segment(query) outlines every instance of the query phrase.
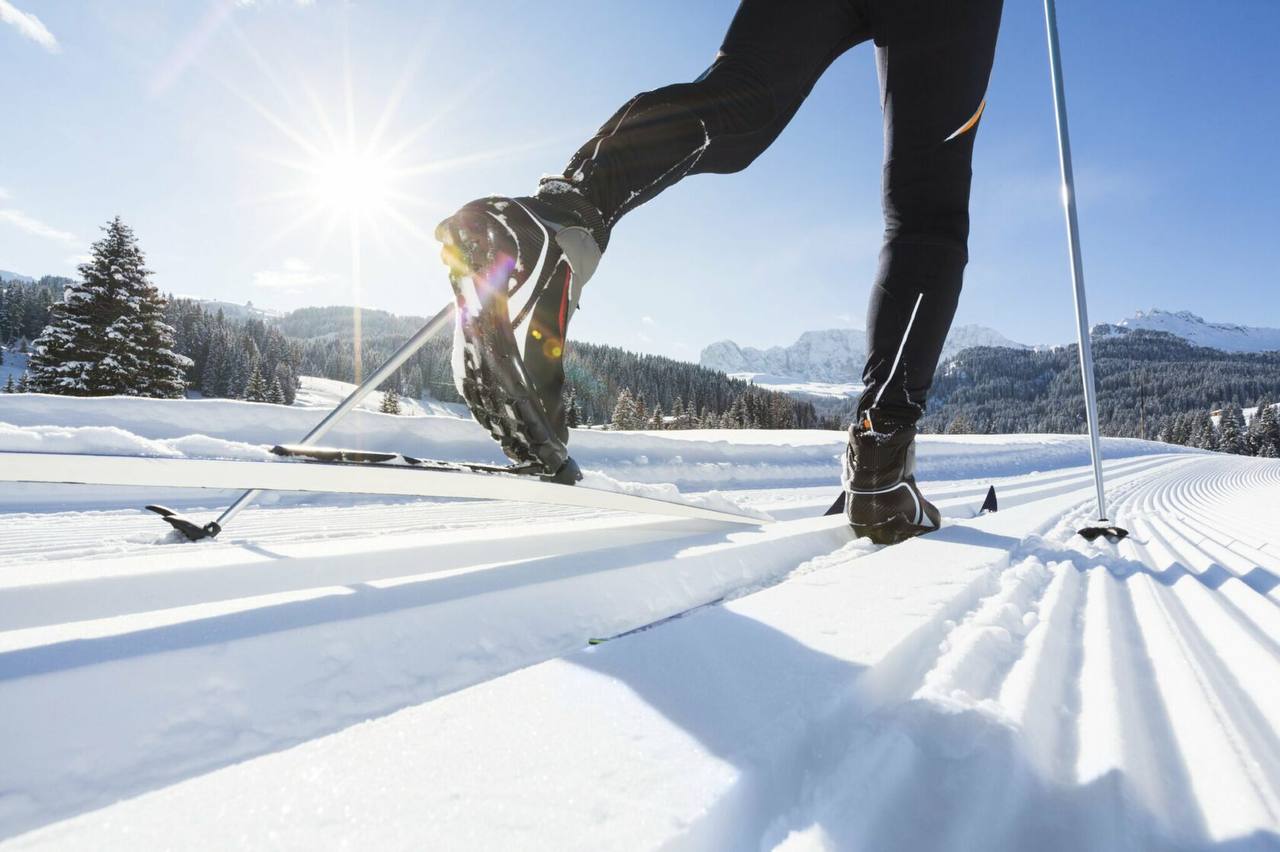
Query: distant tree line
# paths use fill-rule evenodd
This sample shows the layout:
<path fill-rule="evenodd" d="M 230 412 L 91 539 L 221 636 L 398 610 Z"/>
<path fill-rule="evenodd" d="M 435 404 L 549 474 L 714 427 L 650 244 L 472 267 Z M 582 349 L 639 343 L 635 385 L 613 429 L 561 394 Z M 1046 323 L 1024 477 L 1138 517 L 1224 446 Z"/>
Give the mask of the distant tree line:
<path fill-rule="evenodd" d="M 166 321 L 174 329 L 176 350 L 192 361 L 186 372 L 187 386 L 205 397 L 234 399 L 290 405 L 294 402 L 299 385 L 300 347 L 277 328 L 257 318 L 229 320 L 221 309 L 211 312 L 198 302 L 187 299 L 169 298 L 165 313 Z"/>
<path fill-rule="evenodd" d="M 617 347 L 571 341 L 566 354 L 566 391 L 582 424 L 609 424 L 628 429 L 658 428 L 657 423 L 670 422 L 670 428 L 835 428 L 835 421 L 820 418 L 812 403 L 728 377 L 722 372 L 660 356 L 628 352 Z M 617 425 L 617 415 L 622 414 L 625 426 Z M 625 392 L 626 405 L 618 409 Z"/>
<path fill-rule="evenodd" d="M 723 411 L 713 410 L 704 404 L 700 406 L 695 401 L 686 406 L 682 397 L 676 396 L 668 411 L 659 400 L 649 408 L 643 394 L 633 393 L 628 387 L 619 391 L 609 422 L 611 428 L 621 430 L 659 430 L 759 428 L 772 429 L 821 428 L 825 426 L 817 416 L 811 403 L 799 402 L 783 394 L 747 386 Z M 570 425 L 579 425 L 579 409 L 575 393 L 569 394 Z"/>
<path fill-rule="evenodd" d="M 1258 401 L 1254 415 L 1246 425 L 1241 407 L 1233 403 L 1222 407 L 1215 412 L 1186 413 L 1166 416 L 1161 422 L 1156 438 L 1163 442 L 1234 454 L 1280 459 L 1280 416 L 1277 412 L 1277 406 L 1264 397 Z M 1215 414 L 1217 418 L 1216 426 L 1213 418 Z"/>
<path fill-rule="evenodd" d="M 13 281 L 0 281 L 0 344 L 25 352 L 30 341 L 35 339 L 48 324 L 52 305 L 62 299 L 65 289 L 75 283 L 71 279 L 57 276 L 45 276 L 35 282 Z"/>
<path fill-rule="evenodd" d="M 1212 407 L 1249 406 L 1261 398 L 1280 399 L 1280 352 L 1232 353 L 1196 346 L 1169 333 L 1142 331 L 1094 340 L 1100 430 L 1104 435 L 1156 439 L 1174 417 L 1195 423 L 1196 434 Z M 956 433 L 1082 433 L 1086 428 L 1076 346 L 1040 351 L 985 347 L 968 348 L 940 367 L 935 379 L 927 411 L 921 421 L 922 431 Z"/>

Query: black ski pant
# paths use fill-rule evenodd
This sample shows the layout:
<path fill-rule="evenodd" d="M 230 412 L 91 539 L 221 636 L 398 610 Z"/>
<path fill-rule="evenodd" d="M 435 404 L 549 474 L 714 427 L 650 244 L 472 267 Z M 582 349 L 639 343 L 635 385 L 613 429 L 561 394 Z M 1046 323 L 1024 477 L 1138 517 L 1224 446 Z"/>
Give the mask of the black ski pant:
<path fill-rule="evenodd" d="M 777 138 L 829 64 L 851 47 L 871 39 L 876 46 L 884 125 L 883 202 L 885 234 L 867 318 L 868 352 L 858 413 L 870 412 L 876 425 L 913 424 L 920 416 L 958 300 L 967 253 L 972 153 L 999 30 L 1002 0 L 742 0 L 714 63 L 695 81 L 639 94 L 628 102 L 574 155 L 565 173 L 601 211 L 607 225 L 689 174 L 734 172 L 744 169 Z"/>

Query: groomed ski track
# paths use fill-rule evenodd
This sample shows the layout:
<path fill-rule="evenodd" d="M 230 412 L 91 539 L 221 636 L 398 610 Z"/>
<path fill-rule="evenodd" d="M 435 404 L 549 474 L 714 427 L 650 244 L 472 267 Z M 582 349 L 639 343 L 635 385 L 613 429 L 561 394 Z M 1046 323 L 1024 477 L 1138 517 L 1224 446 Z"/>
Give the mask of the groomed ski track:
<path fill-rule="evenodd" d="M 738 492 L 780 521 L 759 531 L 510 504 L 392 502 L 352 507 L 276 506 L 247 513 L 233 535 L 213 543 L 156 547 L 156 519 L 120 510 L 0 517 L 0 690 L 6 757 L 0 764 L 0 834 L 3 848 L 330 848 L 392 848 L 1277 849 L 1280 837 L 1280 463 L 1184 454 L 1135 456 L 1107 463 L 1114 513 L 1134 534 L 1119 547 L 1073 535 L 1090 517 L 1091 481 L 1087 467 L 930 485 L 950 523 L 937 534 L 884 550 L 853 540 L 837 519 L 813 518 L 832 497 L 830 487 Z M 591 648 L 588 638 L 619 634 L 722 597 L 726 601 Z M 989 480 L 1000 490 L 1000 513 L 972 518 Z"/>

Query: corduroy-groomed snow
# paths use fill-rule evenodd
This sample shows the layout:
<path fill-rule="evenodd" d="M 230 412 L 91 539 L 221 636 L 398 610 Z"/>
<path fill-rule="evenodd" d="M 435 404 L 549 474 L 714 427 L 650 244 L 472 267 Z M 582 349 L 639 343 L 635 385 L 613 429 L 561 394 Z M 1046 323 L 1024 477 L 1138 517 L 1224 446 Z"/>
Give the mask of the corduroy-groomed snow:
<path fill-rule="evenodd" d="M 164 501 L 206 521 L 234 495 L 179 486 L 163 491 L 0 483 L 0 849 L 705 849 L 1032 850 L 1277 849 L 1280 838 L 1280 462 L 1203 453 L 1130 439 L 1103 442 L 1114 519 L 1133 534 L 1118 545 L 1074 535 L 1093 515 L 1086 440 L 1079 436 L 923 436 L 918 475 L 947 518 L 936 534 L 878 549 L 821 513 L 835 496 L 839 433 L 742 431 L 621 433 L 580 430 L 570 444 L 582 466 L 621 481 L 671 484 L 687 494 L 715 490 L 775 519 L 759 529 L 502 502 L 269 495 L 213 541 L 185 543 L 139 505 Z M 298 439 L 320 412 L 222 400 L 77 399 L 7 394 L 0 403 L 0 450 L 267 459 L 263 445 Z M 386 415 L 360 410 L 332 434 L 332 443 L 458 459 L 497 460 L 480 428 L 456 417 Z M 988 484 L 998 487 L 1000 511 L 976 516 Z"/>

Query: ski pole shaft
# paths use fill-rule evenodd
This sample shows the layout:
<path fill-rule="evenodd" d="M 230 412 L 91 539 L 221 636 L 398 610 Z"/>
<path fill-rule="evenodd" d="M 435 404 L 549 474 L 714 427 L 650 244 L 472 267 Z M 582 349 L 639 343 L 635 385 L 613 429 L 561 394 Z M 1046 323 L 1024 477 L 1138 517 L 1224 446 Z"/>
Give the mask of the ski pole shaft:
<path fill-rule="evenodd" d="M 1075 192 L 1055 5 L 1054 0 L 1044 0 L 1045 12 L 1062 181 L 1062 195 L 1065 211 L 1077 325 L 1080 368 L 1081 369 L 1099 520 L 1107 520 L 1103 482 L 1093 359 L 1091 348 Z"/>
<path fill-rule="evenodd" d="M 358 386 L 298 442 L 301 447 L 314 445 L 354 408 L 445 327 L 449 324 L 453 316 L 454 304 L 450 301 L 384 363 Z M 262 492 L 256 488 L 245 492 L 222 513 L 213 523 L 215 536 L 241 511 L 253 503 Z"/>

